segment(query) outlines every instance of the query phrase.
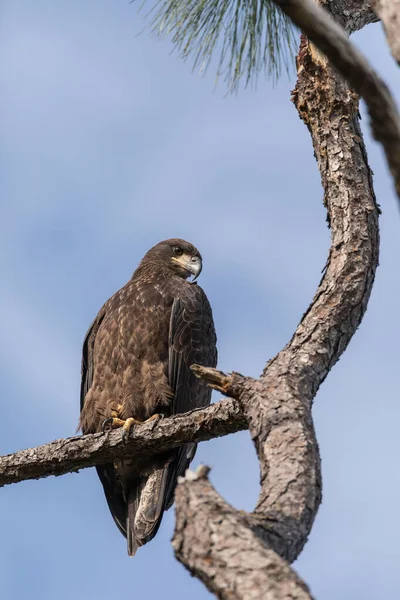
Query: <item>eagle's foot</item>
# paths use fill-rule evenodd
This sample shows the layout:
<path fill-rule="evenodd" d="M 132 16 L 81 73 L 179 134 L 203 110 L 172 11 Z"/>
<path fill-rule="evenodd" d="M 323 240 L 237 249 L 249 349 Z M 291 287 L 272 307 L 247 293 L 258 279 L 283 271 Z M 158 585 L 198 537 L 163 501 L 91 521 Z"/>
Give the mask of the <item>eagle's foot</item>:
<path fill-rule="evenodd" d="M 129 418 L 122 422 L 121 424 L 123 428 L 123 440 L 125 441 L 128 439 L 130 430 L 134 425 L 138 425 L 142 424 L 142 422 L 132 417 L 129 417 Z"/>
<path fill-rule="evenodd" d="M 144 421 L 141 421 L 132 417 L 124 420 L 115 415 L 120 413 L 122 406 L 118 405 L 117 409 L 111 411 L 112 417 L 105 420 L 102 425 L 102 429 L 103 433 L 112 429 L 123 427 L 123 438 L 125 442 L 128 439 L 130 430 L 134 425 L 142 425 L 152 421 L 162 419 L 165 415 L 156 413 L 149 418 Z"/>
<path fill-rule="evenodd" d="M 115 428 L 123 427 L 124 432 L 123 436 L 125 440 L 128 433 L 129 435 L 129 431 L 133 425 L 139 425 L 143 423 L 138 420 L 131 417 L 125 420 L 112 416 L 114 417 L 109 418 L 104 421 L 102 425 L 102 429 L 103 433 L 112 429 L 117 429 Z M 114 412 L 116 411 L 111 411 Z"/>
<path fill-rule="evenodd" d="M 120 419 L 122 415 L 123 411 L 123 405 L 121 404 L 119 404 L 115 406 L 117 407 L 110 407 L 112 408 L 111 413 L 112 418 L 116 418 Z"/>
<path fill-rule="evenodd" d="M 112 430 L 113 418 L 108 418 L 103 421 L 101 429 L 103 433 L 105 433 Z"/>
<path fill-rule="evenodd" d="M 156 413 L 144 421 L 143 424 L 145 424 L 151 422 L 153 423 L 152 428 L 151 426 L 151 430 L 152 432 L 154 428 L 160 420 L 164 418 L 164 414 L 160 413 Z"/>
<path fill-rule="evenodd" d="M 123 438 L 125 442 L 128 439 L 130 430 L 134 425 L 142 425 L 152 421 L 158 420 L 164 416 L 156 413 L 149 418 L 144 421 L 140 421 L 136 419 L 131 417 L 120 423 L 122 425 L 123 429 Z M 118 419 L 119 423 L 122 420 Z M 115 422 L 117 420 L 115 419 L 114 419 Z"/>
<path fill-rule="evenodd" d="M 156 413 L 144 421 L 143 424 L 144 424 L 157 419 L 158 420 L 163 419 L 164 417 L 164 415 L 160 413 Z"/>

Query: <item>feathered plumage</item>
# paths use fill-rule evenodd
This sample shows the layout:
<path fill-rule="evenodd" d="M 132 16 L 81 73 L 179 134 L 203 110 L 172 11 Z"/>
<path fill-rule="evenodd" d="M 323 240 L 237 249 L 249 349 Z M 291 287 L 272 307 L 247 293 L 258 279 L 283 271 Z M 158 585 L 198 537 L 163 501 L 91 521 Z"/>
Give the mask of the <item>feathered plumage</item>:
<path fill-rule="evenodd" d="M 120 419 L 124 420 L 130 417 L 143 421 L 156 414 L 171 415 L 209 405 L 212 391 L 192 374 L 189 367 L 194 363 L 214 367 L 217 359 L 216 338 L 211 309 L 205 293 L 197 284 L 185 280 L 191 275 L 198 275 L 201 269 L 201 256 L 195 247 L 181 239 L 172 239 L 161 242 L 148 251 L 128 283 L 105 303 L 87 333 L 83 347 L 80 425 L 84 434 L 102 431 L 102 423 L 116 410 Z M 174 451 L 148 459 L 132 456 L 116 463 L 96 467 L 111 513 L 120 531 L 128 538 L 128 554 L 133 555 L 138 547 L 152 539 L 157 532 L 164 511 L 172 505 L 178 475 L 183 475 L 194 455 L 197 444 L 188 443 Z"/>

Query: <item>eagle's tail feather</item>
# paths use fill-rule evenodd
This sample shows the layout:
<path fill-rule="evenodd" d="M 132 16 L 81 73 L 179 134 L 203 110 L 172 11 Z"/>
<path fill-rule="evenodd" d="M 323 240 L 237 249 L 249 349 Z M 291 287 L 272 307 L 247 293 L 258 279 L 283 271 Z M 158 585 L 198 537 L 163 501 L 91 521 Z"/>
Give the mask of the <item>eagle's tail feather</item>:
<path fill-rule="evenodd" d="M 161 522 L 164 506 L 166 488 L 168 472 L 168 466 L 161 469 L 157 469 L 148 476 L 138 481 L 136 485 L 132 485 L 129 491 L 128 498 L 127 516 L 126 525 L 128 548 L 128 552 L 129 556 L 134 556 L 138 548 L 152 539 L 157 532 Z"/>

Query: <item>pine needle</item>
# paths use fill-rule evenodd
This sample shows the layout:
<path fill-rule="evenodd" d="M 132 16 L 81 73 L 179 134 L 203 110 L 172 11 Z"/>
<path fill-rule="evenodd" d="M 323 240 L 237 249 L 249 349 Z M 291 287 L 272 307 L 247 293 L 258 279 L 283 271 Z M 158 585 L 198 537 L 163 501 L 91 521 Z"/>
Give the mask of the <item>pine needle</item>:
<path fill-rule="evenodd" d="M 215 50 L 220 48 L 220 54 L 217 70 L 217 77 L 223 77 L 227 83 L 230 91 L 237 90 L 240 80 L 244 79 L 246 87 L 250 82 L 255 82 L 259 73 L 264 70 L 276 82 L 283 68 L 288 72 L 293 62 L 295 43 L 293 26 L 286 16 L 270 0 L 159 0 L 150 11 L 152 32 L 157 35 L 172 36 L 172 41 L 183 59 L 192 58 L 194 62 L 193 68 L 204 73 L 209 65 Z"/>

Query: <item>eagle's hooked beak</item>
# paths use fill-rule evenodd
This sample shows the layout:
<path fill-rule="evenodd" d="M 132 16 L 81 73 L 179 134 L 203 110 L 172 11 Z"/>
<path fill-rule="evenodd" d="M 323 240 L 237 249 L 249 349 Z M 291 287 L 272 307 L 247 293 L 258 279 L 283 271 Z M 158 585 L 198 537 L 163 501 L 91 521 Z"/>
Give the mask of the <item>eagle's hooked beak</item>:
<path fill-rule="evenodd" d="M 191 258 L 192 271 L 193 277 L 192 282 L 194 282 L 199 276 L 202 270 L 202 261 L 199 256 L 195 256 Z"/>
<path fill-rule="evenodd" d="M 187 254 L 183 254 L 182 256 L 176 257 L 172 257 L 172 260 L 177 263 L 186 270 L 189 274 L 193 275 L 192 282 L 196 280 L 200 274 L 202 269 L 202 259 L 198 256 L 194 256 Z"/>

